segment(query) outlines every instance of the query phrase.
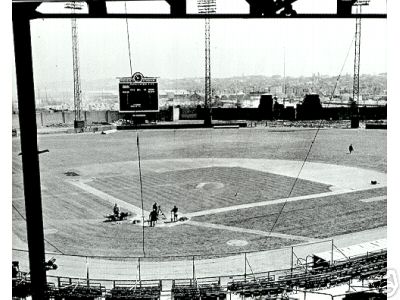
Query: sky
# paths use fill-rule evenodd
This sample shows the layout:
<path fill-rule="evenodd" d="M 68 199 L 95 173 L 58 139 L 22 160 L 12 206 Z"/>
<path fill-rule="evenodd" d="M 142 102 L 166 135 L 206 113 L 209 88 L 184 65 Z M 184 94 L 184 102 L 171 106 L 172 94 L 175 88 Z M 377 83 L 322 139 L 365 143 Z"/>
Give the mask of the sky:
<path fill-rule="evenodd" d="M 247 75 L 283 75 L 285 60 L 286 76 L 310 76 L 315 73 L 337 76 L 350 50 L 343 72 L 352 74 L 353 70 L 355 19 L 212 19 L 211 24 L 211 77 L 218 78 Z M 146 76 L 153 76 L 172 79 L 204 76 L 204 20 L 144 19 L 130 19 L 128 22 L 133 65 L 133 72 L 140 71 Z M 126 22 L 125 19 L 92 20 L 78 19 L 81 80 L 93 80 L 126 76 L 130 75 Z M 71 20 L 38 19 L 31 22 L 35 84 L 39 88 L 45 88 L 46 84 L 53 82 L 72 82 L 72 67 Z M 386 72 L 386 19 L 363 19 L 362 26 L 361 73 L 375 74 Z M 324 0 L 324 5 L 318 0 L 298 0 L 294 8 L 299 12 L 332 13 L 336 12 L 336 0 Z M 168 13 L 169 6 L 163 1 L 147 1 L 128 4 L 128 11 Z M 244 0 L 217 0 L 218 13 L 239 13 L 248 11 L 248 6 Z M 371 0 L 369 12 L 386 12 L 386 0 Z M 39 9 L 44 12 L 52 12 L 57 5 L 60 11 L 64 11 L 62 4 L 43 4 Z M 120 12 L 125 8 L 122 3 L 107 7 L 109 12 Z M 196 0 L 188 0 L 188 12 L 197 13 Z M 363 12 L 368 12 L 366 6 Z"/>

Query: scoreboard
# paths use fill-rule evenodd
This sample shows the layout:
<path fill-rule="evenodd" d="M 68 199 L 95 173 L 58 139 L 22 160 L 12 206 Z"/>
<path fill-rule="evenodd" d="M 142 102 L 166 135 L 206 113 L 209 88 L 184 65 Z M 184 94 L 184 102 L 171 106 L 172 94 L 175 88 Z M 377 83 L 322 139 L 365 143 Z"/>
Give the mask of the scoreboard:
<path fill-rule="evenodd" d="M 153 77 L 144 77 L 142 73 L 136 72 L 130 77 L 123 77 L 119 79 L 119 111 L 126 113 L 136 113 L 157 112 L 159 111 L 158 94 L 158 87 L 157 78 Z"/>

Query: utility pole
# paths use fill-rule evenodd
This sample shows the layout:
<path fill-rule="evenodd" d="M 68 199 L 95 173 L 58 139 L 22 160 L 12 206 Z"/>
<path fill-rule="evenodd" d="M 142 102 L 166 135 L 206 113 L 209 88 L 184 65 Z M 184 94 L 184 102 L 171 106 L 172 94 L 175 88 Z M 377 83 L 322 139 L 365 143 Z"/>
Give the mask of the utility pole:
<path fill-rule="evenodd" d="M 204 112 L 205 110 L 204 123 L 206 125 L 211 125 L 211 101 L 212 97 L 211 78 L 211 72 L 210 49 L 210 20 L 207 16 L 205 19 L 205 99 Z M 200 14 L 205 14 L 216 13 L 216 0 L 198 0 L 197 5 L 198 3 L 198 10 Z"/>
<path fill-rule="evenodd" d="M 72 43 L 73 65 L 74 91 L 74 118 L 75 116 L 74 128 L 77 128 L 78 121 L 81 121 L 81 108 L 82 104 L 81 93 L 80 70 L 79 61 L 78 34 L 77 21 L 74 16 L 71 20 Z M 76 10 L 82 10 L 82 4 L 75 2 L 67 2 L 64 8 L 71 9 L 71 14 L 75 14 Z"/>

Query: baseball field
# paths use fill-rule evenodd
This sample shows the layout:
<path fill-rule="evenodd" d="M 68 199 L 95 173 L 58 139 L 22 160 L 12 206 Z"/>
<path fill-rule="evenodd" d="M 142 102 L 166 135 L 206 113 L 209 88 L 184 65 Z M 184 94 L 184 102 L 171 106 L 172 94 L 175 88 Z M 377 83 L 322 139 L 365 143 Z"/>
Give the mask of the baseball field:
<path fill-rule="evenodd" d="M 143 256 L 143 247 L 147 256 L 225 255 L 238 252 L 272 249 L 385 227 L 387 222 L 386 171 L 386 130 L 321 129 L 309 150 L 317 129 L 240 128 L 236 129 L 156 130 L 120 131 L 113 133 L 57 134 L 39 135 L 39 148 L 50 151 L 40 155 L 43 213 L 46 243 L 46 251 L 71 255 L 123 257 Z M 27 249 L 23 186 L 19 138 L 13 138 L 13 249 Z M 160 205 L 165 216 L 153 228 L 132 223 L 131 219 L 141 219 L 142 201 L 146 220 L 154 202 Z M 105 222 L 105 215 L 111 214 L 115 202 L 132 216 L 120 222 Z M 170 211 L 175 204 L 179 208 L 178 215 L 188 220 L 170 223 Z M 139 140 L 142 186 L 140 182 L 137 136 Z M 355 152 L 348 154 L 348 144 L 353 144 Z"/>

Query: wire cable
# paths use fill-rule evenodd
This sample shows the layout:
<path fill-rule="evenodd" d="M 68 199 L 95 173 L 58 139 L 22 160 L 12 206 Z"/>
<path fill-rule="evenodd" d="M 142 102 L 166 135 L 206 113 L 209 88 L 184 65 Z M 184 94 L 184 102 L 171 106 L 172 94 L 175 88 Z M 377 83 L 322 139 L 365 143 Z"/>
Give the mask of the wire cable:
<path fill-rule="evenodd" d="M 275 220 L 268 234 L 267 239 L 270 237 L 274 229 L 280 218 L 289 198 L 290 198 L 305 164 L 310 154 L 319 132 L 322 126 L 322 122 L 325 120 L 321 119 L 315 134 L 304 159 L 298 173 L 286 199 L 281 208 L 276 219 Z M 328 103 L 328 107 L 331 102 L 333 97 L 345 65 L 347 61 L 350 51 L 354 41 L 354 36 L 353 38 L 349 48 L 345 59 L 338 76 L 337 77 L 334 88 L 333 88 L 331 96 Z"/>
<path fill-rule="evenodd" d="M 132 72 L 133 67 L 132 65 L 131 50 L 131 46 L 130 39 L 129 28 L 128 19 L 127 17 L 125 18 L 126 22 L 126 29 L 127 33 L 128 49 L 129 59 L 130 67 L 130 71 L 131 77 L 133 74 L 133 70 Z M 127 15 L 127 9 L 126 0 L 125 3 L 125 15 Z"/>
<path fill-rule="evenodd" d="M 142 218 L 142 248 L 144 258 L 145 256 L 145 242 L 144 223 L 144 212 L 143 193 L 143 187 L 142 183 L 141 166 L 140 155 L 139 136 L 137 132 L 137 143 L 138 161 L 139 172 L 140 188 L 141 200 Z"/>
<path fill-rule="evenodd" d="M 144 213 L 143 192 L 142 176 L 141 171 L 140 152 L 139 133 L 138 135 L 136 120 L 133 120 L 135 124 L 136 138 L 137 136 L 136 142 L 137 146 L 138 160 L 139 175 L 140 185 L 141 205 L 142 215 L 142 249 L 143 255 L 145 258 L 145 244 Z M 131 76 L 133 75 L 133 67 L 132 62 L 131 47 L 128 18 L 126 17 L 125 19 L 126 23 L 126 27 L 128 46 L 129 63 Z M 125 8 L 125 13 L 127 16 L 127 5 L 125 0 L 124 4 Z M 136 115 L 136 107 L 135 109 L 135 117 Z"/>
<path fill-rule="evenodd" d="M 45 243 L 46 242 L 55 249 L 63 255 L 64 255 L 66 254 L 57 247 L 45 238 L 44 239 Z M 20 216 L 25 222 L 26 220 L 26 219 L 24 215 L 16 208 L 14 204 L 12 204 L 12 206 L 14 209 Z"/>

